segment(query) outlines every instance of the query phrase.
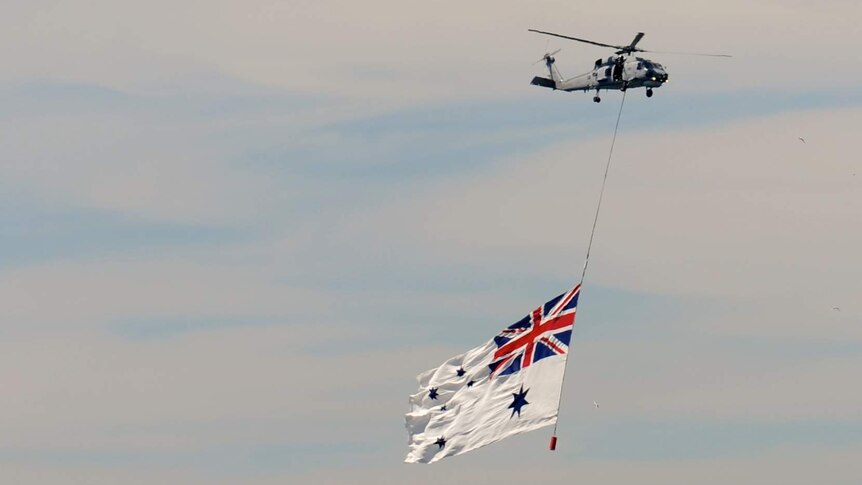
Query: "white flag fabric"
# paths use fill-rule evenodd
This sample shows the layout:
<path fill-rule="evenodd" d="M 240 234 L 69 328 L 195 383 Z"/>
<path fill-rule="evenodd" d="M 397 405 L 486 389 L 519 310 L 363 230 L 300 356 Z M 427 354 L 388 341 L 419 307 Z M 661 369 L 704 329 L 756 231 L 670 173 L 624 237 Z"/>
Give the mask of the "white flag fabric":
<path fill-rule="evenodd" d="M 419 391 L 410 397 L 411 410 L 406 415 L 409 450 L 405 461 L 409 463 L 433 463 L 445 457 L 458 455 L 495 442 L 512 435 L 555 424 L 557 418 L 563 374 L 580 290 L 578 286 L 544 304 L 519 321 L 500 332 L 496 337 L 482 346 L 450 359 L 437 368 L 418 375 Z"/>

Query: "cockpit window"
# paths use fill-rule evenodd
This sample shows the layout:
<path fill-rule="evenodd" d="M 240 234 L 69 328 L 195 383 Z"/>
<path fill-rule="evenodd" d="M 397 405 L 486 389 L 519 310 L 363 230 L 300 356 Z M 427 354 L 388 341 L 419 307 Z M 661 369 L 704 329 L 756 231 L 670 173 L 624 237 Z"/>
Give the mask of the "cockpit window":
<path fill-rule="evenodd" d="M 643 64 L 644 68 L 649 69 L 650 69 L 654 66 L 648 61 L 644 61 Z"/>

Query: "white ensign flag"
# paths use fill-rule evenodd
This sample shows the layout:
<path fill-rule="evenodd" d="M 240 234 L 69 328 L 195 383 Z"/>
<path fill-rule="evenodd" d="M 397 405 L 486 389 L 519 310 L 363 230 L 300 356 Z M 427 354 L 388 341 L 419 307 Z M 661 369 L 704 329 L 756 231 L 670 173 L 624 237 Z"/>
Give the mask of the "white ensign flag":
<path fill-rule="evenodd" d="M 411 410 L 406 415 L 409 450 L 405 461 L 409 463 L 432 463 L 445 457 L 457 455 L 495 442 L 512 435 L 555 424 L 558 414 L 561 388 L 568 348 L 574 323 L 580 284 L 573 289 L 544 304 L 482 346 L 450 359 L 437 368 L 418 375 L 419 391 L 410 397 Z"/>

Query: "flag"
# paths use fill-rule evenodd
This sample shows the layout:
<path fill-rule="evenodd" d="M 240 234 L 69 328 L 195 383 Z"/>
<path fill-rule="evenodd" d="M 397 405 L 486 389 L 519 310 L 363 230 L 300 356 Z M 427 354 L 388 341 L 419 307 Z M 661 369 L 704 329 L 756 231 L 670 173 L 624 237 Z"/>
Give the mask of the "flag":
<path fill-rule="evenodd" d="M 563 374 L 580 290 L 579 286 L 554 298 L 504 330 L 485 344 L 448 360 L 437 368 L 426 371 L 418 376 L 419 391 L 410 397 L 411 410 L 406 414 L 409 450 L 405 461 L 409 463 L 433 463 L 445 457 L 458 455 L 498 441 L 512 435 L 555 424 L 557 418 Z"/>

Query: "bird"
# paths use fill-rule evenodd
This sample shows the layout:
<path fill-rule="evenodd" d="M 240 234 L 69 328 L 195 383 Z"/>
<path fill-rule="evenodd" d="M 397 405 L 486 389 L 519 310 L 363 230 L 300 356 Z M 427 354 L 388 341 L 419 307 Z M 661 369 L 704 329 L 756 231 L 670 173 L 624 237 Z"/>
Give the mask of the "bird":
<path fill-rule="evenodd" d="M 840 311 L 842 310 L 838 307 L 836 306 L 832 308 L 833 310 L 841 312 Z"/>
<path fill-rule="evenodd" d="M 593 403 L 593 404 L 596 409 L 600 408 L 599 407 L 599 402 L 598 404 L 595 400 Z"/>
<path fill-rule="evenodd" d="M 802 137 L 798 137 L 798 141 L 799 140 L 804 143 L 806 143 L 804 138 Z"/>

